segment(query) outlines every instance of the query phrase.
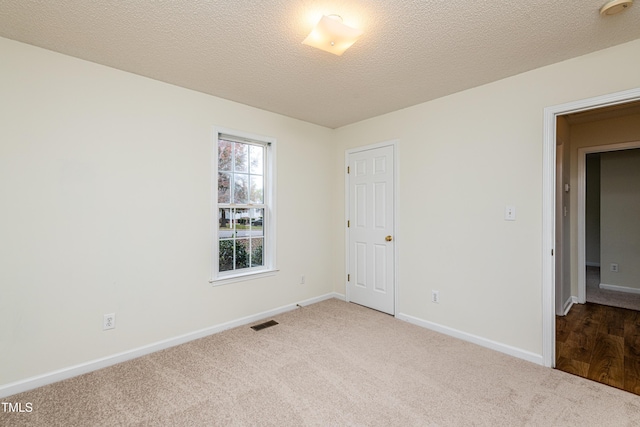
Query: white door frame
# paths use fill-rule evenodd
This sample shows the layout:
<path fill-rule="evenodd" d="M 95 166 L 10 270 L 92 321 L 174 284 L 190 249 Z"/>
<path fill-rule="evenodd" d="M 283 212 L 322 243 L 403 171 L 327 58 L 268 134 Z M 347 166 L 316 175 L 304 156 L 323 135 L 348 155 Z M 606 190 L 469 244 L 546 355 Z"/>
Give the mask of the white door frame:
<path fill-rule="evenodd" d="M 555 304 L 555 313 L 564 313 L 564 301 L 557 297 L 558 293 L 563 291 L 565 287 L 571 285 L 564 282 L 564 265 L 563 258 L 570 249 L 565 247 L 564 240 L 564 213 L 562 184 L 563 182 L 563 172 L 564 144 L 569 144 L 569 141 L 565 141 L 562 145 L 556 145 L 556 196 L 555 205 L 556 211 L 555 232 L 556 236 L 555 261 L 555 291 L 556 295 Z"/>
<path fill-rule="evenodd" d="M 577 167 L 578 175 L 578 216 L 577 220 L 578 228 L 578 265 L 577 263 L 578 271 L 577 279 L 578 287 L 578 303 L 586 303 L 586 204 L 586 160 L 587 154 L 609 152 L 640 148 L 640 141 L 630 142 L 596 146 L 584 147 L 578 149 L 578 163 Z"/>
<path fill-rule="evenodd" d="M 628 102 L 640 100 L 640 88 L 634 89 L 568 103 L 544 108 L 543 161 L 543 204 L 542 273 L 542 322 L 543 332 L 542 352 L 544 366 L 555 367 L 555 262 L 553 253 L 555 249 L 555 212 L 556 160 L 556 116 L 604 107 Z"/>
<path fill-rule="evenodd" d="M 393 210 L 394 216 L 393 233 L 395 245 L 394 252 L 394 317 L 399 313 L 398 305 L 399 285 L 398 280 L 399 274 L 398 265 L 400 240 L 398 231 L 399 215 L 398 203 L 399 173 L 399 140 L 391 140 L 345 150 L 345 163 L 344 167 L 345 179 L 345 216 L 344 220 L 345 244 L 345 298 L 348 303 L 350 301 L 349 288 L 349 284 L 347 279 L 350 269 L 350 265 L 349 230 L 347 223 L 350 217 L 350 201 L 349 174 L 347 174 L 347 169 L 349 165 L 349 158 L 351 154 L 373 149 L 390 146 L 393 148 L 394 184 Z"/>

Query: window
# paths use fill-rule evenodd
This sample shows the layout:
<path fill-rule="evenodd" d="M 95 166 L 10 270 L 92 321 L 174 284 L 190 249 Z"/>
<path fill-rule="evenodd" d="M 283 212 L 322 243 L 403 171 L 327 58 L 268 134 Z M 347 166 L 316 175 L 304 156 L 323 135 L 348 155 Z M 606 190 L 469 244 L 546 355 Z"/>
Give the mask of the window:
<path fill-rule="evenodd" d="M 215 132 L 217 149 L 217 157 L 214 161 L 214 178 L 217 182 L 214 198 L 216 207 L 215 220 L 213 283 L 222 283 L 273 271 L 275 258 L 274 249 L 274 232 L 273 173 L 275 140 L 231 131 L 223 131 L 219 129 Z"/>

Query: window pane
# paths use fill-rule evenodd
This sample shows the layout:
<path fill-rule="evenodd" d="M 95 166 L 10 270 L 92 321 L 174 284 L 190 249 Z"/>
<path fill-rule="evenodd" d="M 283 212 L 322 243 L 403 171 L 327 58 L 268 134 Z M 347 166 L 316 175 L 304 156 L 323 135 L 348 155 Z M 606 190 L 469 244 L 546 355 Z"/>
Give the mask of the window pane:
<path fill-rule="evenodd" d="M 233 225 L 231 209 L 219 209 L 219 231 L 218 236 L 219 234 L 219 239 L 227 239 L 233 237 Z"/>
<path fill-rule="evenodd" d="M 237 172 L 248 172 L 248 144 L 238 143 L 234 143 L 235 157 L 235 165 L 234 170 Z"/>
<path fill-rule="evenodd" d="M 213 167 L 217 168 L 218 194 L 217 199 L 218 223 L 216 231 L 218 243 L 218 264 L 217 269 L 214 262 L 214 281 L 220 280 L 225 282 L 241 275 L 261 272 L 267 266 L 271 267 L 272 260 L 271 241 L 265 240 L 273 237 L 266 230 L 267 225 L 265 220 L 272 219 L 269 214 L 272 207 L 267 197 L 272 189 L 272 184 L 266 175 L 267 170 L 271 167 L 271 149 L 264 140 L 246 140 L 242 137 L 218 133 L 218 158 L 213 160 Z"/>
<path fill-rule="evenodd" d="M 249 209 L 236 209 L 236 224 L 235 229 L 236 233 L 236 237 L 249 237 L 250 233 L 249 232 L 250 224 Z"/>
<path fill-rule="evenodd" d="M 219 240 L 219 271 L 226 271 L 233 270 L 234 240 Z"/>
<path fill-rule="evenodd" d="M 233 203 L 240 204 L 244 204 L 248 203 L 248 175 L 242 174 L 234 174 L 234 188 Z"/>
<path fill-rule="evenodd" d="M 251 237 L 259 237 L 264 236 L 263 227 L 263 223 L 264 209 L 255 208 L 250 210 L 251 212 L 250 217 L 251 215 Z"/>
<path fill-rule="evenodd" d="M 218 172 L 218 203 L 230 203 L 230 182 L 231 174 L 227 173 L 222 173 Z"/>
<path fill-rule="evenodd" d="M 239 239 L 234 242 L 236 242 L 235 249 L 236 249 L 235 254 L 235 269 L 248 268 L 249 266 L 249 239 Z"/>
<path fill-rule="evenodd" d="M 264 157 L 264 147 L 251 145 L 250 148 L 250 173 L 253 174 L 262 175 L 264 169 L 263 165 Z"/>
<path fill-rule="evenodd" d="M 232 143 L 228 141 L 222 140 L 218 140 L 218 171 L 231 171 L 232 163 Z"/>
<path fill-rule="evenodd" d="M 250 178 L 250 202 L 253 203 L 260 204 L 264 203 L 264 191 L 263 176 L 257 176 L 251 175 Z"/>
<path fill-rule="evenodd" d="M 251 241 L 251 267 L 258 266 L 263 266 L 263 238 L 253 238 Z"/>

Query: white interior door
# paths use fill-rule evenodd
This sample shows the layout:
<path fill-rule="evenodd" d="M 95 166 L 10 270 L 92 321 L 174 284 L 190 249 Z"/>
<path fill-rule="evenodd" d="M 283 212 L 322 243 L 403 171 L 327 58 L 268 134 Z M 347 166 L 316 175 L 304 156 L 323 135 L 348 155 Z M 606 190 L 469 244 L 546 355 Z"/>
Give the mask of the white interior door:
<path fill-rule="evenodd" d="M 395 314 L 395 252 L 394 223 L 395 219 L 394 194 L 394 146 L 390 145 L 351 153 L 348 157 L 349 169 L 348 177 L 349 209 L 348 248 L 349 252 L 347 292 L 347 300 L 390 314 Z"/>

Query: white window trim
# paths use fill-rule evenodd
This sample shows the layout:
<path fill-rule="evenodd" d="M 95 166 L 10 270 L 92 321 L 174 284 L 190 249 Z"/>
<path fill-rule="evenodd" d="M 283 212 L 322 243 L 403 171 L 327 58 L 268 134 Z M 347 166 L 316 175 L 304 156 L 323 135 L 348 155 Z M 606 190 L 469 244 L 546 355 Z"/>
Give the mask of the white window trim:
<path fill-rule="evenodd" d="M 271 276 L 275 274 L 278 270 L 276 266 L 276 172 L 276 139 L 274 138 L 216 126 L 213 130 L 212 153 L 212 175 L 211 179 L 212 191 L 212 215 L 211 219 L 212 231 L 212 243 L 211 276 L 209 282 L 215 286 Z M 258 268 L 244 269 L 232 272 L 218 272 L 219 259 L 218 212 L 218 140 L 220 134 L 227 135 L 238 138 L 264 143 L 266 150 L 264 198 L 265 196 L 265 216 L 268 222 L 264 230 L 264 245 L 266 256 L 263 260 L 265 266 Z"/>

